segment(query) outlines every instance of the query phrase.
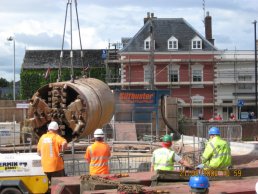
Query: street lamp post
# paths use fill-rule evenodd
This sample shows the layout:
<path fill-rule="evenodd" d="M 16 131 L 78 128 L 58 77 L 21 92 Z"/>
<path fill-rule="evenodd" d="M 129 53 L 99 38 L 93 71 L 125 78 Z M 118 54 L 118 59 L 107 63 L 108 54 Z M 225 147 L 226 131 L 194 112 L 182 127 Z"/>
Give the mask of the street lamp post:
<path fill-rule="evenodd" d="M 256 20 L 253 22 L 254 26 L 254 37 L 255 49 L 254 47 L 255 53 L 255 114 L 257 118 L 258 111 L 257 108 L 258 110 L 258 106 L 257 102 L 258 104 L 257 100 L 258 102 L 257 91 L 257 49 L 256 34 L 256 25 L 257 21 Z"/>
<path fill-rule="evenodd" d="M 11 36 L 6 40 L 11 41 L 13 41 L 13 51 L 14 55 L 13 56 L 13 100 L 15 101 L 16 100 L 15 85 L 15 38 Z"/>

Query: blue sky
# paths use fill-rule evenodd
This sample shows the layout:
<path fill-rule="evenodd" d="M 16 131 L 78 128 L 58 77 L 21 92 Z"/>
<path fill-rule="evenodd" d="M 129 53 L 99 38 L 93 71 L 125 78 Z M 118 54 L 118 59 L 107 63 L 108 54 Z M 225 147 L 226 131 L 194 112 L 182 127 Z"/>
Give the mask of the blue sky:
<path fill-rule="evenodd" d="M 109 43 L 120 42 L 122 37 L 132 37 L 143 25 L 143 19 L 149 11 L 159 18 L 183 18 L 204 36 L 204 13 L 208 11 L 212 17 L 212 29 L 216 47 L 222 50 L 226 49 L 233 50 L 254 50 L 254 26 L 252 22 L 258 19 L 258 0 L 205 0 L 205 9 L 203 9 L 203 0 L 93 0 L 77 0 L 79 20 L 81 31 L 83 49 L 100 49 L 107 48 Z M 37 49 L 61 49 L 67 0 L 10 0 L 1 2 L 0 11 L 0 76 L 10 81 L 13 80 L 13 42 L 8 42 L 7 38 L 11 36 L 15 36 L 16 64 L 16 81 L 20 79 L 19 75 L 22 62 L 26 49 L 30 50 Z M 74 6 L 73 9 L 73 49 L 79 49 L 79 40 Z M 70 48 L 70 24 L 68 20 L 65 38 L 65 48 Z"/>

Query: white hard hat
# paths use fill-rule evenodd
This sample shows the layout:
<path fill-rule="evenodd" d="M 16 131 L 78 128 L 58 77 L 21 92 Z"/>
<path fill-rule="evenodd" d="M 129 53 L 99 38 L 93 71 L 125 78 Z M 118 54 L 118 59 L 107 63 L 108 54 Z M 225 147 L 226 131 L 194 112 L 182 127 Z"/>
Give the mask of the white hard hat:
<path fill-rule="evenodd" d="M 55 131 L 59 129 L 58 123 L 54 121 L 52 121 L 48 126 L 48 130 L 55 130 Z"/>
<path fill-rule="evenodd" d="M 94 135 L 95 138 L 100 137 L 104 137 L 104 133 L 103 130 L 98 128 L 98 129 L 95 130 Z"/>

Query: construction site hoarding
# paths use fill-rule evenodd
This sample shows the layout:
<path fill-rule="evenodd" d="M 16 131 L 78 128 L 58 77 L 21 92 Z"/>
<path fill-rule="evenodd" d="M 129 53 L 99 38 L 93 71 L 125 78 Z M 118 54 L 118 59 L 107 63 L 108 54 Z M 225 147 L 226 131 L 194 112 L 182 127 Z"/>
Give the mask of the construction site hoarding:
<path fill-rule="evenodd" d="M 20 144 L 20 123 L 12 122 L 1 122 L 0 125 L 0 145 L 5 145 L 12 144 L 10 145 L 16 144 Z"/>

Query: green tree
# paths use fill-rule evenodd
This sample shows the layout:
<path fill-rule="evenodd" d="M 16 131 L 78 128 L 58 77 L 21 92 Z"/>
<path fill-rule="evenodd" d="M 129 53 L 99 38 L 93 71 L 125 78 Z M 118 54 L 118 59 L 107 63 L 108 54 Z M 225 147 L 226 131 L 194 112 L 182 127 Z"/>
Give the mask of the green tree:
<path fill-rule="evenodd" d="M 0 87 L 9 87 L 7 86 L 11 84 L 6 80 L 6 79 L 1 77 L 0 80 Z"/>

